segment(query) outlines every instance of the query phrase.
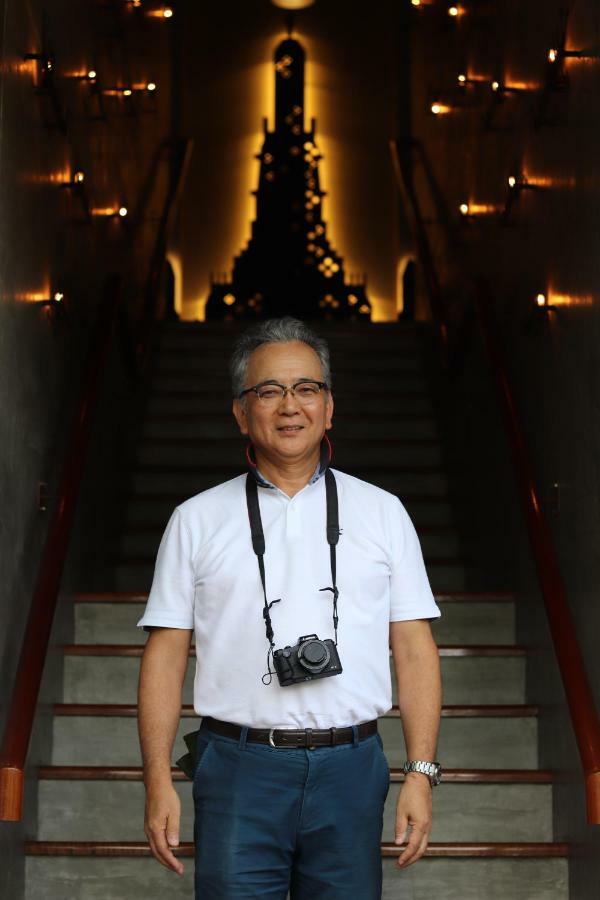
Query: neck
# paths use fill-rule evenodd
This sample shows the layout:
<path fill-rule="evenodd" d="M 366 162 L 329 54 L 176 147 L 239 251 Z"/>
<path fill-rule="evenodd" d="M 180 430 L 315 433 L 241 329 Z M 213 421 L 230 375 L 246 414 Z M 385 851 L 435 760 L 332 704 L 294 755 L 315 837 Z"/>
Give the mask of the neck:
<path fill-rule="evenodd" d="M 317 447 L 309 457 L 298 460 L 276 460 L 267 458 L 258 449 L 254 451 L 258 469 L 265 478 L 279 488 L 291 498 L 308 483 L 315 470 L 320 458 L 320 447 Z"/>

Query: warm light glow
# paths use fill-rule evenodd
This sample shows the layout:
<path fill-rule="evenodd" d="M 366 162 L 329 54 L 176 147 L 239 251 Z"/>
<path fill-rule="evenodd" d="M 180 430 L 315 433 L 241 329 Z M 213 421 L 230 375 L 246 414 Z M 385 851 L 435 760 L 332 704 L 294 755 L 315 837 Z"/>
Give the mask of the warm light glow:
<path fill-rule="evenodd" d="M 493 81 L 491 85 L 491 87 L 492 91 L 497 92 L 499 91 L 500 87 L 500 83 L 497 81 Z"/>
<path fill-rule="evenodd" d="M 508 180 L 508 184 L 510 188 L 514 188 L 517 184 L 517 180 L 515 176 L 509 176 Z"/>
<path fill-rule="evenodd" d="M 458 83 L 462 85 L 466 84 L 466 79 L 467 81 L 466 75 L 463 74 L 459 74 L 458 77 Z"/>
<path fill-rule="evenodd" d="M 88 79 L 92 80 L 96 79 L 97 75 L 97 72 L 94 70 L 89 70 L 87 74 Z"/>
<path fill-rule="evenodd" d="M 430 108 L 432 113 L 435 115 L 442 115 L 447 114 L 450 110 L 450 106 L 442 104 L 438 102 L 432 103 Z"/>
<path fill-rule="evenodd" d="M 120 217 L 126 217 L 128 213 L 128 209 L 124 206 L 119 208 L 118 213 Z"/>
<path fill-rule="evenodd" d="M 77 171 L 74 175 L 72 180 L 76 183 L 82 183 L 84 180 L 84 173 L 80 171 Z"/>
<path fill-rule="evenodd" d="M 548 55 L 548 61 L 552 63 L 556 62 L 556 61 L 558 57 L 558 50 L 554 48 L 553 48 L 549 50 Z"/>
<path fill-rule="evenodd" d="M 538 307 L 542 307 L 546 306 L 547 302 L 546 296 L 542 293 L 538 293 L 536 297 L 536 303 Z"/>
<path fill-rule="evenodd" d="M 306 8 L 312 5 L 316 0 L 272 0 L 272 3 L 276 6 L 288 10 L 296 10 Z"/>
<path fill-rule="evenodd" d="M 461 205 L 460 210 L 463 215 L 476 216 L 481 216 L 498 214 L 505 209 L 503 205 L 496 204 L 472 203 L 471 203 Z"/>
<path fill-rule="evenodd" d="M 234 294 L 228 293 L 226 294 L 225 294 L 223 299 L 225 304 L 229 306 L 230 306 L 234 304 L 236 299 Z"/>
<path fill-rule="evenodd" d="M 457 17 L 459 14 L 459 9 L 458 7 L 453 5 L 454 6 L 450 6 L 448 10 L 448 14 L 452 17 Z"/>
<path fill-rule="evenodd" d="M 173 12 L 172 8 L 166 6 L 163 10 L 163 17 L 165 18 L 169 18 L 173 17 Z"/>
<path fill-rule="evenodd" d="M 61 302 L 64 298 L 64 294 L 60 292 L 55 292 L 54 294 L 54 298 L 53 298 L 55 302 Z"/>
<path fill-rule="evenodd" d="M 151 92 L 155 91 L 156 89 L 156 84 L 152 82 L 151 82 L 147 84 L 147 90 Z"/>
<path fill-rule="evenodd" d="M 416 7 L 420 6 L 421 4 L 421 0 L 411 0 L 412 5 Z"/>
<path fill-rule="evenodd" d="M 123 96 L 131 96 L 132 94 L 132 90 L 127 88 L 125 89 L 123 89 L 122 94 L 123 92 Z"/>
<path fill-rule="evenodd" d="M 581 295 L 556 293 L 550 287 L 548 298 L 548 307 L 555 307 L 559 306 L 568 307 L 591 307 L 594 303 L 594 299 L 593 295 Z"/>
<path fill-rule="evenodd" d="M 570 176 L 544 176 L 532 174 L 528 171 L 524 170 L 523 174 L 523 178 L 526 184 L 533 187 L 544 188 L 572 188 L 576 186 L 576 177 L 572 175 Z"/>

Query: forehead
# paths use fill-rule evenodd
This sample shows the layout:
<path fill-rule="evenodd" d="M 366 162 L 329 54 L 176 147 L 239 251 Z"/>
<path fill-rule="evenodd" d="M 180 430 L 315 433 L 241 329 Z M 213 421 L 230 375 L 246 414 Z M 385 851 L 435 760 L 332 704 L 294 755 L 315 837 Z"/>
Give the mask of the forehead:
<path fill-rule="evenodd" d="M 322 372 L 320 360 L 316 352 L 304 342 L 299 341 L 264 343 L 254 350 L 249 359 L 248 373 L 252 380 L 270 377 L 279 377 L 283 378 L 297 376 L 313 376 L 321 378 Z"/>

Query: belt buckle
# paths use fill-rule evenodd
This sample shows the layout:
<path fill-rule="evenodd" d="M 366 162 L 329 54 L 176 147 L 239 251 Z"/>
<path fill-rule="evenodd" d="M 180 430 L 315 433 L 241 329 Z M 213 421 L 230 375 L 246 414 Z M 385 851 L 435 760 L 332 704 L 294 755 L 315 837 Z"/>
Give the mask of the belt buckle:
<path fill-rule="evenodd" d="M 273 740 L 273 734 L 275 730 L 280 730 L 278 729 L 272 728 L 269 730 L 268 741 L 270 745 L 271 746 L 276 749 L 283 749 L 283 747 L 279 745 L 276 745 Z"/>

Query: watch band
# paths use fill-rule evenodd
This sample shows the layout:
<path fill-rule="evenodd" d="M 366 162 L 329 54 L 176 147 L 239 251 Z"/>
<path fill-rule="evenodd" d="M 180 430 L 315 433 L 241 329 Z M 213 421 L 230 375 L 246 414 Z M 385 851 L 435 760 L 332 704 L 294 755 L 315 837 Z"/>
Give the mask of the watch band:
<path fill-rule="evenodd" d="M 441 780 L 442 769 L 440 763 L 436 761 L 433 762 L 418 760 L 404 762 L 403 770 L 405 774 L 412 772 L 419 772 L 428 776 L 430 783 L 432 787 L 438 785 Z"/>

